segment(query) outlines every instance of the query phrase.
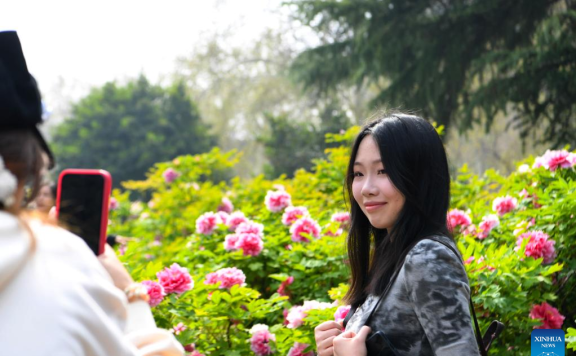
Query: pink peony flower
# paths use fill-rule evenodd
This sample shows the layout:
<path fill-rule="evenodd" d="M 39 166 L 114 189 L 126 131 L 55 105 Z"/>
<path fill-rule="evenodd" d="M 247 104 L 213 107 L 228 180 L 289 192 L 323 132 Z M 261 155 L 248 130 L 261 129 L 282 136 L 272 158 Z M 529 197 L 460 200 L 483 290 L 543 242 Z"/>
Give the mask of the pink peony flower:
<path fill-rule="evenodd" d="M 150 295 L 149 306 L 153 307 L 157 306 L 164 298 L 166 294 L 163 287 L 160 283 L 154 281 L 146 280 L 141 282 L 142 285 L 146 287 L 149 297 Z"/>
<path fill-rule="evenodd" d="M 293 276 L 289 276 L 286 280 L 281 283 L 277 291 L 278 294 L 282 296 L 286 296 L 288 295 L 286 291 L 287 286 L 291 285 L 293 283 L 294 279 L 294 277 Z"/>
<path fill-rule="evenodd" d="M 537 157 L 533 165 L 533 168 L 543 167 L 551 171 L 554 171 L 559 168 L 570 168 L 576 166 L 576 154 L 569 152 L 565 150 L 547 150 L 543 156 Z"/>
<path fill-rule="evenodd" d="M 207 212 L 199 217 L 196 221 L 196 229 L 197 233 L 208 235 L 212 234 L 214 230 L 218 224 L 222 223 L 221 217 L 212 212 Z"/>
<path fill-rule="evenodd" d="M 477 265 L 479 265 L 479 268 L 472 270 L 472 272 L 479 271 L 486 269 L 488 269 L 490 271 L 495 271 L 495 268 L 489 265 L 483 264 L 485 257 L 483 256 L 481 256 L 476 262 Z M 463 262 L 465 263 L 463 264 L 467 265 L 471 264 L 475 259 L 475 257 L 474 256 L 471 256 Z"/>
<path fill-rule="evenodd" d="M 533 169 L 539 168 L 544 166 L 546 161 L 545 160 L 541 155 L 540 157 L 536 157 L 536 158 L 532 166 Z"/>
<path fill-rule="evenodd" d="M 282 222 L 283 224 L 288 226 L 292 224 L 297 220 L 302 217 L 309 216 L 309 212 L 308 212 L 307 208 L 302 206 L 296 207 L 288 206 L 285 210 L 282 217 Z"/>
<path fill-rule="evenodd" d="M 453 232 L 453 229 L 458 226 L 463 227 L 465 227 L 471 224 L 471 219 L 464 211 L 456 209 L 453 209 L 448 212 L 447 217 L 447 226 L 450 231 Z"/>
<path fill-rule="evenodd" d="M 526 198 L 530 197 L 530 195 L 528 191 L 524 188 L 520 193 L 517 194 L 523 199 L 527 199 Z"/>
<path fill-rule="evenodd" d="M 305 353 L 304 354 L 305 349 L 310 345 L 306 344 L 295 342 L 293 347 L 289 349 L 287 356 L 314 356 L 314 352 L 312 351 Z"/>
<path fill-rule="evenodd" d="M 331 229 L 329 229 L 325 232 L 325 236 L 329 236 L 334 237 L 342 235 L 343 231 L 343 229 L 342 228 L 338 228 L 337 230 L 333 232 Z"/>
<path fill-rule="evenodd" d="M 229 214 L 223 211 L 220 211 L 216 212 L 216 214 L 219 218 L 221 223 L 224 224 L 226 224 L 229 217 Z"/>
<path fill-rule="evenodd" d="M 238 249 L 237 244 L 239 236 L 236 234 L 230 234 L 225 237 L 224 247 L 226 251 L 234 251 Z"/>
<path fill-rule="evenodd" d="M 296 328 L 302 325 L 304 321 L 303 320 L 307 315 L 305 311 L 303 310 L 302 306 L 293 306 L 289 311 L 286 317 L 287 325 L 288 328 Z"/>
<path fill-rule="evenodd" d="M 165 170 L 162 175 L 163 175 L 165 182 L 169 184 L 170 183 L 180 176 L 180 175 L 178 172 L 171 168 L 169 168 Z"/>
<path fill-rule="evenodd" d="M 475 235 L 477 232 L 476 226 L 475 224 L 471 224 L 463 228 L 462 227 L 460 231 L 464 236 Z"/>
<path fill-rule="evenodd" d="M 497 212 L 499 216 L 502 216 L 511 211 L 517 207 L 517 199 L 509 196 L 507 195 L 508 196 L 500 197 L 494 199 L 492 207 L 493 211 Z"/>
<path fill-rule="evenodd" d="M 517 240 L 517 245 L 516 249 L 519 249 L 524 239 L 529 239 L 528 243 L 525 250 L 525 255 L 534 259 L 543 258 L 542 264 L 548 264 L 552 263 L 556 256 L 555 248 L 554 247 L 555 241 L 550 239 L 548 235 L 541 231 L 530 231 L 532 232 L 527 232 L 520 235 Z"/>
<path fill-rule="evenodd" d="M 333 222 L 339 222 L 343 228 L 348 228 L 348 227 L 350 223 L 350 216 L 349 212 L 337 212 L 339 213 L 334 213 L 331 218 L 332 223 Z"/>
<path fill-rule="evenodd" d="M 235 231 L 238 226 L 242 223 L 250 221 L 245 217 L 245 216 L 243 212 L 239 211 L 237 211 L 230 214 L 226 222 L 226 224 L 229 228 L 231 231 Z"/>
<path fill-rule="evenodd" d="M 549 169 L 553 172 L 559 168 L 569 168 L 574 166 L 575 160 L 575 154 L 565 151 L 550 151 L 547 164 Z"/>
<path fill-rule="evenodd" d="M 118 209 L 119 205 L 119 204 L 116 198 L 112 197 L 111 196 L 109 203 L 109 210 L 114 210 Z"/>
<path fill-rule="evenodd" d="M 187 329 L 187 327 L 182 323 L 180 323 L 173 327 L 174 328 L 170 331 L 172 332 L 177 335 L 178 335 L 183 331 Z"/>
<path fill-rule="evenodd" d="M 534 305 L 529 315 L 533 319 L 538 319 L 542 321 L 542 325 L 534 327 L 534 329 L 561 329 L 565 317 L 560 314 L 558 310 L 544 301 L 541 305 Z"/>
<path fill-rule="evenodd" d="M 349 312 L 351 307 L 350 305 L 346 305 L 346 306 L 339 306 L 334 315 L 334 317 L 336 322 L 340 322 L 344 320 Z"/>
<path fill-rule="evenodd" d="M 224 268 L 212 273 L 208 274 L 204 283 L 208 285 L 216 284 L 220 282 L 219 288 L 230 288 L 235 285 L 242 285 L 245 281 L 245 276 L 242 270 L 233 267 L 231 268 Z"/>
<path fill-rule="evenodd" d="M 229 214 L 232 213 L 234 207 L 233 206 L 232 202 L 226 197 L 223 197 L 221 203 L 218 208 L 217 211 L 221 211 Z"/>
<path fill-rule="evenodd" d="M 283 324 L 284 326 L 288 325 L 289 322 L 288 321 L 286 318 L 287 318 L 289 311 L 288 309 L 284 309 L 283 312 L 284 321 Z"/>
<path fill-rule="evenodd" d="M 253 327 L 250 331 L 252 335 L 251 340 L 250 338 L 251 349 L 256 355 L 261 356 L 271 355 L 273 352 L 269 342 L 275 341 L 275 335 L 269 332 L 268 327 L 265 325 L 258 324 Z"/>
<path fill-rule="evenodd" d="M 303 320 L 307 315 L 308 310 L 316 309 L 322 310 L 324 309 L 333 307 L 333 304 L 324 302 L 320 302 L 313 300 L 311 301 L 305 301 L 302 306 L 293 306 L 289 311 L 285 318 L 286 318 L 288 328 L 296 328 L 303 324 Z"/>
<path fill-rule="evenodd" d="M 247 221 L 238 225 L 235 232 L 238 234 L 247 233 L 255 234 L 263 238 L 263 235 L 264 227 L 262 224 L 251 221 Z"/>
<path fill-rule="evenodd" d="M 283 191 L 268 191 L 265 200 L 265 204 L 270 212 L 280 212 L 285 208 L 291 205 L 291 196 L 287 192 Z"/>
<path fill-rule="evenodd" d="M 205 356 L 205 355 L 197 351 L 193 342 L 192 344 L 184 345 L 184 350 L 188 352 L 192 352 L 187 356 Z"/>
<path fill-rule="evenodd" d="M 314 237 L 314 238 L 318 238 L 320 235 L 320 227 L 318 223 L 309 217 L 303 217 L 294 222 L 290 228 L 290 232 L 292 235 L 292 241 L 297 242 L 308 242 L 310 241 L 307 237 L 303 235 L 305 233 Z"/>
<path fill-rule="evenodd" d="M 251 256 L 255 256 L 259 255 L 263 248 L 263 242 L 260 236 L 256 234 L 252 233 L 240 233 L 236 235 L 238 235 L 238 239 L 236 243 L 236 249 L 242 249 L 244 256 L 250 255 Z"/>
<path fill-rule="evenodd" d="M 165 293 L 174 293 L 181 294 L 193 288 L 194 283 L 187 269 L 180 266 L 176 263 L 173 263 L 170 268 L 166 268 L 162 271 L 157 273 L 158 280 L 164 289 Z"/>
<path fill-rule="evenodd" d="M 478 226 L 478 231 L 477 235 L 478 239 L 485 239 L 493 229 L 499 225 L 499 219 L 497 215 L 495 215 L 491 214 L 483 217 L 481 222 Z"/>

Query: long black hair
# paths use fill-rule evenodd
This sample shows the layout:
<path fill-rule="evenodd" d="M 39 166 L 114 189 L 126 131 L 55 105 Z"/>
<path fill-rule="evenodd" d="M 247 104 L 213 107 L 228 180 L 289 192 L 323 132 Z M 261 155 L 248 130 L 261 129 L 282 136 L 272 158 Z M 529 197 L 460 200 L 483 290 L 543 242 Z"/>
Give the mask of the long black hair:
<path fill-rule="evenodd" d="M 443 144 L 434 127 L 424 119 L 413 115 L 379 113 L 376 118 L 364 126 L 354 142 L 348 167 L 346 182 L 351 212 L 351 225 L 348 237 L 348 255 L 352 272 L 350 288 L 345 298 L 350 305 L 358 305 L 370 294 L 380 295 L 385 288 L 396 266 L 402 262 L 410 247 L 427 236 L 439 234 L 451 237 L 446 225 L 446 219 L 450 198 L 450 179 L 447 159 Z M 352 188 L 354 177 L 354 164 L 360 144 L 367 135 L 372 136 L 379 148 L 381 158 L 390 180 L 405 198 L 405 202 L 394 225 L 389 231 L 373 227 L 353 197 Z"/>

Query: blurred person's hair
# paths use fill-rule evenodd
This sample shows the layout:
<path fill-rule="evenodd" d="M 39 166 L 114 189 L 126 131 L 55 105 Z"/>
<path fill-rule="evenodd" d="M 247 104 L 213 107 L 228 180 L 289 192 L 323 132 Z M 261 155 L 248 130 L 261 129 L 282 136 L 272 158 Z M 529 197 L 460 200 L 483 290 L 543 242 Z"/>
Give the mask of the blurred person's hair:
<path fill-rule="evenodd" d="M 57 195 L 57 186 L 54 182 L 49 179 L 47 179 L 43 178 L 39 188 L 39 192 L 43 187 L 48 187 L 54 199 L 56 199 Z"/>
<path fill-rule="evenodd" d="M 0 133 L 0 156 L 3 158 L 6 168 L 14 174 L 18 182 L 18 187 L 24 186 L 30 188 L 25 193 L 24 203 L 34 200 L 40 189 L 42 180 L 41 173 L 44 166 L 44 161 L 42 157 L 42 149 L 35 136 L 31 131 L 24 129 L 3 129 Z M 10 212 L 17 215 L 21 210 L 21 205 L 10 207 L 5 207 L 0 201 L 0 209 Z"/>

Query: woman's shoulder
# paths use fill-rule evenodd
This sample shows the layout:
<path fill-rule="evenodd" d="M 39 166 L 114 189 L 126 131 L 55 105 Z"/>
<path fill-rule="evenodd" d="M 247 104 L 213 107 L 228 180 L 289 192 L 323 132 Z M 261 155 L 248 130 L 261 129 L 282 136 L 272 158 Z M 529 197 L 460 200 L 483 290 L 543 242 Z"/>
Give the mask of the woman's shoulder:
<path fill-rule="evenodd" d="M 3 238 L 0 242 L 0 260 L 10 263 L 0 263 L 0 272 L 11 270 L 13 266 L 21 265 L 31 256 L 61 263 L 66 263 L 77 266 L 90 266 L 88 269 L 99 264 L 97 260 L 84 241 L 77 236 L 55 225 L 39 219 L 25 217 L 20 218 L 8 213 L 0 212 L 0 234 Z"/>
<path fill-rule="evenodd" d="M 457 250 L 456 246 L 453 240 L 448 237 L 439 235 L 423 239 L 416 244 L 408 253 L 403 266 L 406 273 L 423 273 L 423 271 L 433 271 L 436 273 L 447 273 L 450 271 L 458 270 L 458 274 L 465 274 L 462 262 L 461 257 L 455 253 L 452 249 Z"/>
<path fill-rule="evenodd" d="M 457 260 L 461 258 L 454 253 L 453 249 L 457 250 L 455 242 L 449 237 L 441 235 L 434 235 L 420 240 L 408 253 L 406 259 L 434 259 L 440 257 L 452 257 Z"/>

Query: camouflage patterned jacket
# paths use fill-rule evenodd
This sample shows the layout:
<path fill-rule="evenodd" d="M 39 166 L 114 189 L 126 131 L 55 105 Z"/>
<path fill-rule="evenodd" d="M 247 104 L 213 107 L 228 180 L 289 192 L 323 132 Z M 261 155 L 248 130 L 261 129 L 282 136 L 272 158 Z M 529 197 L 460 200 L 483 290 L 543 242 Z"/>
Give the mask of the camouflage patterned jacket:
<path fill-rule="evenodd" d="M 474 335 L 469 307 L 469 296 L 470 290 L 466 273 L 459 257 L 447 247 L 436 241 L 426 239 L 417 243 L 407 255 L 399 274 L 388 294 L 378 307 L 368 325 L 374 330 L 380 330 L 385 334 L 401 356 L 426 356 L 430 355 L 445 356 L 473 356 L 480 355 Z M 378 296 L 370 295 L 364 303 L 356 311 L 348 323 L 346 329 L 358 332 L 365 322 L 378 300 Z M 448 237 L 438 236 L 436 238 L 454 246 L 453 242 Z"/>

